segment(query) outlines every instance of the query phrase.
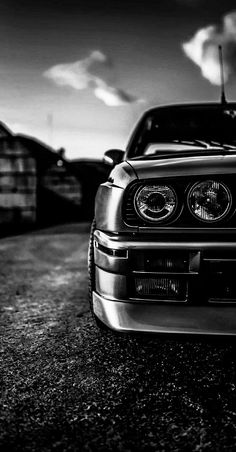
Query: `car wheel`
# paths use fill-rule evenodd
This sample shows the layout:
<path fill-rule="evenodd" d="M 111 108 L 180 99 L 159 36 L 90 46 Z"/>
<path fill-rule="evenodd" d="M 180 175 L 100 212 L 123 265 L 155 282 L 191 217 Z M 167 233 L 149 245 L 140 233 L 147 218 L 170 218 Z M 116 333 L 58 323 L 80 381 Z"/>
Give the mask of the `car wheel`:
<path fill-rule="evenodd" d="M 94 313 L 93 306 L 92 294 L 94 289 L 95 289 L 95 274 L 94 253 L 94 232 L 96 228 L 96 222 L 94 218 L 91 225 L 90 233 L 88 251 L 88 275 L 89 279 L 88 286 L 88 292 L 90 308 L 92 315 L 93 318 L 96 324 L 99 328 L 101 330 L 108 331 L 108 327 L 101 322 L 96 316 Z"/>

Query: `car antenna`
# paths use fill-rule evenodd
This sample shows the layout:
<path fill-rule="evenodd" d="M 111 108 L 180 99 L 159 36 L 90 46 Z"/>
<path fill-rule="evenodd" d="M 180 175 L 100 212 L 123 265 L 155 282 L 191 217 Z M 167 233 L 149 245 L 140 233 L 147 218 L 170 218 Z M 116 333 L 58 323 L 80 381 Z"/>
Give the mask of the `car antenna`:
<path fill-rule="evenodd" d="M 218 48 L 219 50 L 219 57 L 220 67 L 221 85 L 221 104 L 223 105 L 227 104 L 227 102 L 225 94 L 225 90 L 224 73 L 224 69 L 223 56 L 222 47 L 220 44 Z"/>

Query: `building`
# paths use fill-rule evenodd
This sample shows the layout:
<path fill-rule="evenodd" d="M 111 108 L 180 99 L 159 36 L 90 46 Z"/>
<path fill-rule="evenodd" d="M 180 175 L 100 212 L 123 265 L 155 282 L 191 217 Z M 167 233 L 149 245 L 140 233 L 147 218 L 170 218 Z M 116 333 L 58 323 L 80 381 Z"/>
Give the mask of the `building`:
<path fill-rule="evenodd" d="M 41 225 L 59 222 L 74 221 L 78 221 L 80 216 L 82 197 L 81 183 L 71 170 L 69 163 L 61 156 L 48 146 L 41 142 L 33 138 L 19 134 L 13 134 L 4 123 L 0 123 L 0 227 L 6 225 L 23 226 L 35 224 Z"/>

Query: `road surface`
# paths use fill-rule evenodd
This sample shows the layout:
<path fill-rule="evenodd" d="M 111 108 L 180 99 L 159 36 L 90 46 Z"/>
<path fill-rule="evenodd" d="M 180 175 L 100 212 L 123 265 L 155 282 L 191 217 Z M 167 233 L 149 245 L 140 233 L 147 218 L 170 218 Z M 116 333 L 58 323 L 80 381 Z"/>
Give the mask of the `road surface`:
<path fill-rule="evenodd" d="M 1 404 L 0 409 L 0 450 L 31 451 L 123 451 L 235 451 L 236 437 L 236 346 L 234 340 L 152 336 L 102 334 L 97 329 L 88 310 L 86 261 L 89 225 L 81 224 L 58 227 L 0 240 L 0 353 Z"/>

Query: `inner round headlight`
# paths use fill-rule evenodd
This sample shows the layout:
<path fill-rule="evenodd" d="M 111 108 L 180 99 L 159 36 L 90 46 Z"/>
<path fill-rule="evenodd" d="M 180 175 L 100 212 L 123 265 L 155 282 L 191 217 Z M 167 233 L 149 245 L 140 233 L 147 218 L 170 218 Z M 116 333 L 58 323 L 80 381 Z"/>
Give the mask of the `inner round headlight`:
<path fill-rule="evenodd" d="M 229 190 L 226 185 L 221 182 L 210 180 L 206 180 L 208 181 L 199 182 L 194 185 L 191 189 L 188 195 L 188 205 L 190 210 L 192 214 L 200 220 L 206 222 L 212 222 L 217 221 L 222 219 L 226 216 L 230 209 L 232 203 L 232 199 L 231 194 Z"/>
<path fill-rule="evenodd" d="M 174 212 L 177 204 L 177 200 L 176 195 L 173 189 L 166 185 L 148 185 L 143 187 L 136 193 L 135 198 L 135 207 L 138 214 L 141 218 L 147 220 L 151 221 L 156 222 L 166 219 L 171 216 Z"/>

